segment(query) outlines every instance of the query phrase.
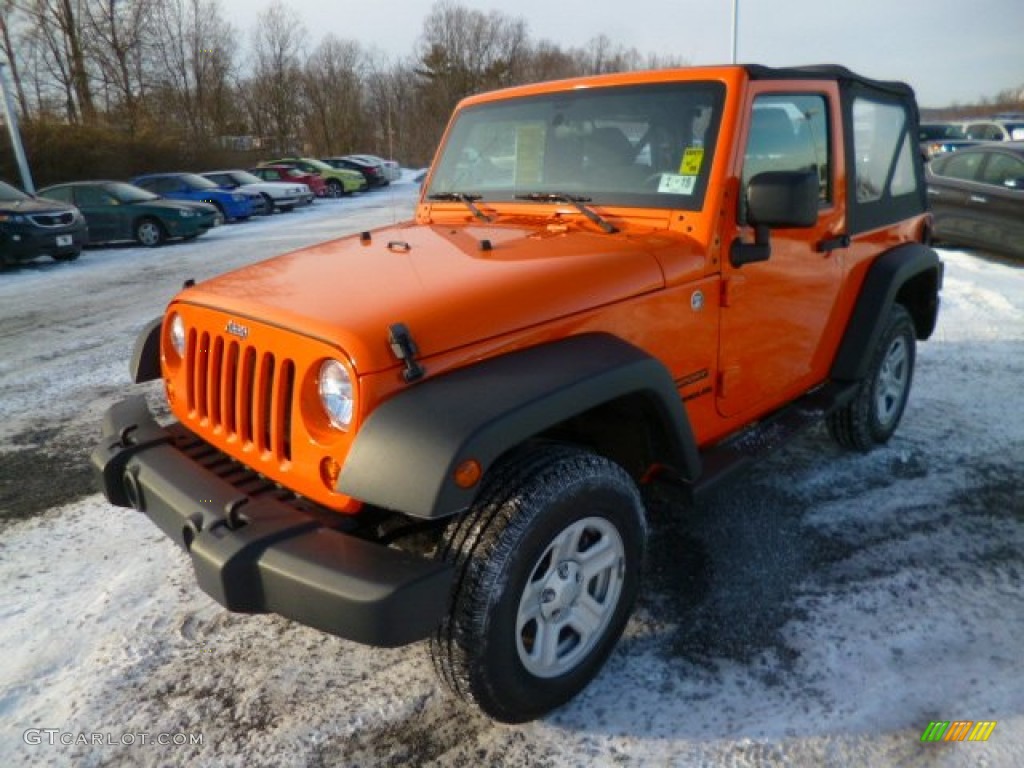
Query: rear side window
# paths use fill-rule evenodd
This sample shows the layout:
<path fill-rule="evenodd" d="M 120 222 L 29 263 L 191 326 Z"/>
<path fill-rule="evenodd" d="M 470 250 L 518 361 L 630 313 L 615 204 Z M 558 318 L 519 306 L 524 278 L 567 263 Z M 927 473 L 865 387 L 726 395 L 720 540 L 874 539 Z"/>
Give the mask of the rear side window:
<path fill-rule="evenodd" d="M 875 202 L 886 196 L 898 196 L 917 191 L 913 165 L 913 147 L 908 129 L 906 112 L 900 105 L 875 102 L 862 98 L 857 98 L 853 108 L 855 153 L 857 160 L 855 169 L 857 202 Z"/>
<path fill-rule="evenodd" d="M 924 212 L 926 208 L 924 193 L 923 169 L 917 143 L 918 129 L 916 114 L 912 101 L 894 97 L 876 89 L 858 88 L 849 94 L 844 121 L 847 130 L 852 136 L 852 147 L 848 146 L 849 194 L 852 233 L 896 223 Z"/>
<path fill-rule="evenodd" d="M 1021 182 L 1024 182 L 1024 160 L 1007 154 L 999 153 L 992 153 L 983 171 L 981 182 L 997 186 L 1007 186 L 1007 182 L 1014 182 L 1017 184 L 1013 188 L 1020 188 Z"/>

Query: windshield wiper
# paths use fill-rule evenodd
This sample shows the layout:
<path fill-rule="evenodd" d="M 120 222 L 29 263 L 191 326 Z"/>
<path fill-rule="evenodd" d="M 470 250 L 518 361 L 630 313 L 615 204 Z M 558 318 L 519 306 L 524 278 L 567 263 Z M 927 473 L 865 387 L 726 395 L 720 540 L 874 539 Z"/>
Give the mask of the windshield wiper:
<path fill-rule="evenodd" d="M 493 219 L 476 206 L 474 201 L 481 199 L 481 195 L 473 195 L 455 192 L 429 194 L 428 199 L 444 201 L 458 201 L 464 203 L 469 209 L 475 217 L 487 223 L 492 223 Z"/>
<path fill-rule="evenodd" d="M 535 192 L 533 193 L 515 195 L 516 199 L 528 200 L 536 202 L 561 202 L 571 204 L 590 221 L 596 224 L 606 233 L 614 233 L 618 231 L 616 227 L 583 203 L 590 202 L 591 198 L 587 197 L 570 195 L 565 193 L 553 192 Z"/>

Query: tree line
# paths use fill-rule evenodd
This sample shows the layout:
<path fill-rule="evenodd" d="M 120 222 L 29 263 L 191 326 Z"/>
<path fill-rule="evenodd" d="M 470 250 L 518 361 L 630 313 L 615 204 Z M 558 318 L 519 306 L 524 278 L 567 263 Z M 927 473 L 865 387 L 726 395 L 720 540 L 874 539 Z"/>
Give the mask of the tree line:
<path fill-rule="evenodd" d="M 280 0 L 274 0 L 257 17 L 247 36 L 226 20 L 219 0 L 0 0 L 0 43 L 34 175 L 39 183 L 90 177 L 125 177 L 137 172 L 242 163 L 284 153 L 300 152 L 318 156 L 359 152 L 393 156 L 410 165 L 427 164 L 456 101 L 483 90 L 562 77 L 686 64 L 684 59 L 646 55 L 601 36 L 576 49 L 530 37 L 525 20 L 493 10 L 487 13 L 446 0 L 435 4 L 426 18 L 413 52 L 399 59 L 358 41 L 326 35 L 314 46 L 298 15 Z M 14 166 L 9 150 L 2 153 L 0 173 L 11 179 Z"/>

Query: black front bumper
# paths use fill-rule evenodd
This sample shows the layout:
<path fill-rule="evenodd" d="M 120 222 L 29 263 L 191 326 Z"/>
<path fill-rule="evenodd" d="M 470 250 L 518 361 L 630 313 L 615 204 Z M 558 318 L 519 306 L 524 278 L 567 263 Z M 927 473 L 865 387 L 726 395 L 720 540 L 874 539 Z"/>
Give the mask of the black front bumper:
<path fill-rule="evenodd" d="M 307 625 L 358 642 L 380 646 L 398 646 L 424 638 L 434 630 L 447 609 L 453 574 L 451 566 L 359 538 L 333 527 L 319 515 L 307 514 L 281 498 L 291 496 L 218 453 L 212 461 L 198 461 L 196 453 L 216 453 L 178 424 L 162 428 L 151 416 L 143 397 L 134 397 L 113 406 L 104 417 L 102 443 L 92 452 L 91 461 L 105 495 L 113 504 L 138 508 L 191 556 L 199 587 L 229 610 L 248 613 L 275 613 Z"/>

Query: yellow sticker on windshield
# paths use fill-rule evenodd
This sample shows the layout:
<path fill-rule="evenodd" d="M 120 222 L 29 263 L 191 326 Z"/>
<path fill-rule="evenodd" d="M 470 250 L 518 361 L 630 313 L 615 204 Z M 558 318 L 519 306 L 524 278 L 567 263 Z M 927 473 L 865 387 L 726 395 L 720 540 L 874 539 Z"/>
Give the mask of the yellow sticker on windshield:
<path fill-rule="evenodd" d="M 704 149 L 700 147 L 693 147 L 685 149 L 678 174 L 689 176 L 695 176 L 699 174 L 703 160 Z"/>

